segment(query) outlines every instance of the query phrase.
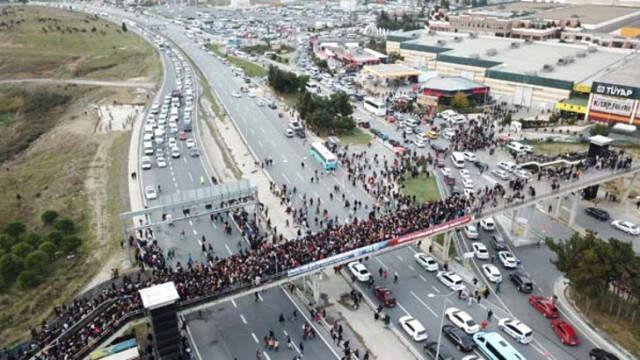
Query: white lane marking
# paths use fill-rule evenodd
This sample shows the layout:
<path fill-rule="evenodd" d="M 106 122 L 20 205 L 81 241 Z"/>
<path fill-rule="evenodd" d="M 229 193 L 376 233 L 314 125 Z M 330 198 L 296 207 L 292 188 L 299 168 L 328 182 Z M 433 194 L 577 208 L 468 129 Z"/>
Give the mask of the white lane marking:
<path fill-rule="evenodd" d="M 287 182 L 288 183 L 290 184 L 291 182 L 287 176 L 285 176 L 287 175 L 283 173 L 282 175 Z"/>
<path fill-rule="evenodd" d="M 320 198 L 320 195 L 316 192 L 314 190 L 314 194 L 313 192 L 314 196 L 316 196 L 318 198 Z"/>
<path fill-rule="evenodd" d="M 296 176 L 302 181 L 304 181 L 304 179 L 302 175 L 298 172 L 296 172 Z"/>
<path fill-rule="evenodd" d="M 410 270 L 415 272 L 415 268 L 411 265 L 408 265 L 408 267 Z"/>
<path fill-rule="evenodd" d="M 194 225 L 192 221 L 193 220 L 189 220 L 188 222 L 190 226 L 193 226 Z"/>
<path fill-rule="evenodd" d="M 403 259 L 400 255 L 396 255 L 396 257 L 399 259 L 397 260 L 403 261 Z"/>
<path fill-rule="evenodd" d="M 265 351 L 263 351 L 263 355 L 264 355 L 266 360 L 271 360 L 271 359 L 267 352 Z"/>
<path fill-rule="evenodd" d="M 432 288 L 436 293 L 440 293 L 441 292 L 436 286 L 432 286 Z"/>
<path fill-rule="evenodd" d="M 419 275 L 420 279 L 424 281 L 425 282 L 427 282 L 427 280 L 423 275 Z"/>
<path fill-rule="evenodd" d="M 243 314 L 240 314 L 240 317 L 242 321 L 246 326 L 247 322 Z"/>
<path fill-rule="evenodd" d="M 197 235 L 198 234 L 196 230 L 197 229 L 193 229 L 192 231 L 194 235 Z"/>
<path fill-rule="evenodd" d="M 259 341 L 256 335 L 254 335 L 256 334 L 252 332 L 251 335 L 257 345 L 259 342 Z"/>
<path fill-rule="evenodd" d="M 300 351 L 295 342 L 292 339 L 291 344 L 296 352 L 300 353 Z M 285 330 L 283 330 L 283 334 L 287 337 L 289 336 L 288 332 Z"/>
<path fill-rule="evenodd" d="M 227 244 L 225 244 L 225 247 L 229 254 L 230 255 L 232 255 L 233 254 L 231 250 Z"/>
<path fill-rule="evenodd" d="M 261 302 L 264 302 L 264 300 L 258 291 L 258 297 Z"/>
<path fill-rule="evenodd" d="M 397 303 L 398 307 L 407 315 L 411 315 L 410 314 L 398 301 Z"/>
<path fill-rule="evenodd" d="M 194 180 L 192 175 L 191 172 L 188 172 L 188 175 L 191 181 L 193 182 L 193 180 Z"/>
<path fill-rule="evenodd" d="M 215 223 L 216 222 L 211 222 L 211 226 L 212 225 L 214 229 L 217 229 L 217 227 Z"/>
<path fill-rule="evenodd" d="M 383 266 L 387 268 L 388 268 L 387 265 L 382 262 L 383 261 L 378 258 L 380 257 L 376 257 L 375 260 Z"/>
<path fill-rule="evenodd" d="M 498 183 L 498 181 L 491 177 L 490 177 L 486 174 L 485 174 L 481 176 L 484 179 L 492 185 L 494 185 Z"/>
<path fill-rule="evenodd" d="M 236 307 L 237 309 L 237 305 L 234 299 L 232 299 L 231 302 L 235 309 Z"/>
<path fill-rule="evenodd" d="M 415 293 L 412 289 L 410 292 L 412 296 L 413 296 L 426 308 L 431 312 L 433 316 L 437 318 L 439 317 L 437 313 L 433 310 L 417 295 Z"/>

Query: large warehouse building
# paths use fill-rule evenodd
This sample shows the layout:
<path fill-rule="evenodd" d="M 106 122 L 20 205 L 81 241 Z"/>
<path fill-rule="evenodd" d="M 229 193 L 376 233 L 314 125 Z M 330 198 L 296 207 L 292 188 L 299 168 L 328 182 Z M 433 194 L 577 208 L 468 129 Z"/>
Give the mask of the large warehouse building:
<path fill-rule="evenodd" d="M 424 30 L 397 34 L 390 34 L 387 38 L 387 53 L 397 52 L 405 58 L 405 64 L 421 69 L 435 71 L 444 76 L 462 76 L 490 87 L 492 96 L 505 101 L 527 107 L 535 107 L 545 109 L 552 109 L 558 101 L 569 98 L 574 87 L 589 87 L 594 80 L 614 70 L 638 55 L 634 50 L 606 48 L 592 46 L 561 43 L 557 41 L 548 41 L 540 42 L 473 34 L 447 33 Z"/>

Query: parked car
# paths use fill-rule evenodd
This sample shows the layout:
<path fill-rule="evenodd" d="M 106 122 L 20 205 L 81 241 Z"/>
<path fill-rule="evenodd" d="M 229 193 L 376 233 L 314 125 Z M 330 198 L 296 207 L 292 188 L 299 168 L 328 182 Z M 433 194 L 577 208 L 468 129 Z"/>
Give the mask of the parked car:
<path fill-rule="evenodd" d="M 517 289 L 519 291 L 523 293 L 529 294 L 533 292 L 533 283 L 527 274 L 521 271 L 516 271 L 509 274 L 510 279 Z"/>
<path fill-rule="evenodd" d="M 599 220 L 603 221 L 607 221 L 611 218 L 609 213 L 605 210 L 593 207 L 588 207 L 585 209 L 585 213 Z"/>
<path fill-rule="evenodd" d="M 156 165 L 160 168 L 165 168 L 167 165 L 166 159 L 162 156 L 157 156 L 156 159 Z"/>
<path fill-rule="evenodd" d="M 479 331 L 480 327 L 466 311 L 453 307 L 449 307 L 445 312 L 446 318 L 450 321 L 456 326 L 461 329 L 468 334 L 473 334 Z"/>
<path fill-rule="evenodd" d="M 508 250 L 508 247 L 506 242 L 500 233 L 496 232 L 492 236 L 490 241 L 492 246 L 495 251 L 503 251 Z"/>
<path fill-rule="evenodd" d="M 498 258 L 502 265 L 505 269 L 516 269 L 519 263 L 519 261 L 511 252 L 507 251 L 502 251 L 498 252 Z"/>
<path fill-rule="evenodd" d="M 145 196 L 147 200 L 153 200 L 157 199 L 157 193 L 155 187 L 151 186 L 147 186 L 146 188 L 145 186 Z"/>
<path fill-rule="evenodd" d="M 491 264 L 483 264 L 481 267 L 484 275 L 485 275 L 490 282 L 494 283 L 498 283 L 503 281 L 503 278 L 499 270 L 495 265 Z"/>
<path fill-rule="evenodd" d="M 516 319 L 507 318 L 503 318 L 499 320 L 498 327 L 513 338 L 518 342 L 522 344 L 527 344 L 532 341 L 532 336 L 533 332 L 530 327 L 520 321 Z"/>
<path fill-rule="evenodd" d="M 455 360 L 455 356 L 451 355 L 451 351 L 443 343 L 438 346 L 438 342 L 430 342 L 424 345 L 424 349 L 429 359 L 434 360 Z M 437 359 L 435 358 L 437 354 Z"/>
<path fill-rule="evenodd" d="M 476 155 L 474 153 L 466 151 L 467 152 L 463 152 L 463 156 L 465 160 L 472 162 L 477 160 Z"/>
<path fill-rule="evenodd" d="M 380 301 L 381 301 L 384 306 L 390 308 L 395 307 L 397 303 L 392 291 L 388 288 L 384 287 L 375 287 L 374 290 L 375 297 Z"/>
<path fill-rule="evenodd" d="M 439 271 L 436 276 L 444 285 L 452 291 L 457 291 L 461 290 L 465 288 L 465 286 L 462 279 L 459 275 L 454 272 L 448 271 Z"/>
<path fill-rule="evenodd" d="M 611 224 L 613 227 L 626 233 L 635 236 L 640 235 L 640 227 L 637 225 L 629 221 L 618 220 L 614 220 Z"/>
<path fill-rule="evenodd" d="M 479 234 L 478 230 L 476 226 L 472 224 L 468 225 L 467 224 L 464 228 L 464 232 L 465 236 L 469 239 L 477 239 L 479 238 Z"/>
<path fill-rule="evenodd" d="M 200 153 L 198 149 L 194 147 L 190 149 L 190 156 L 195 158 L 198 157 L 199 157 Z"/>
<path fill-rule="evenodd" d="M 417 320 L 410 316 L 404 316 L 397 319 L 402 328 L 407 334 L 411 339 L 417 342 L 425 341 L 428 337 L 427 331 L 421 323 Z"/>
<path fill-rule="evenodd" d="M 541 313 L 547 318 L 555 319 L 559 317 L 559 313 L 556 307 L 552 301 L 542 296 L 536 295 L 529 295 L 529 301 L 530 305 L 536 310 Z"/>
<path fill-rule="evenodd" d="M 611 353 L 605 350 L 598 348 L 593 348 L 589 353 L 590 360 L 620 360 L 618 357 Z"/>
<path fill-rule="evenodd" d="M 439 265 L 437 261 L 432 257 L 424 253 L 415 253 L 414 258 L 419 265 L 424 269 L 427 271 L 436 271 L 439 269 Z"/>
<path fill-rule="evenodd" d="M 572 346 L 576 346 L 581 342 L 577 336 L 575 329 L 570 324 L 563 320 L 552 320 L 551 323 L 551 327 L 554 332 L 560 340 L 564 345 Z"/>
<path fill-rule="evenodd" d="M 485 218 L 480 221 L 480 226 L 482 230 L 487 231 L 493 231 L 497 228 L 496 227 L 495 223 L 492 217 L 487 217 L 489 218 Z"/>
<path fill-rule="evenodd" d="M 508 172 L 502 169 L 492 169 L 491 172 L 494 176 L 501 180 L 509 180 L 510 178 L 510 176 Z"/>
<path fill-rule="evenodd" d="M 446 338 L 452 342 L 452 343 L 459 351 L 467 353 L 473 351 L 475 347 L 475 344 L 470 336 L 466 334 L 463 330 L 449 324 L 447 324 L 442 327 L 442 331 Z"/>
<path fill-rule="evenodd" d="M 368 282 L 371 276 L 370 272 L 367 269 L 364 264 L 363 264 L 358 261 L 350 262 L 347 266 L 353 276 L 355 276 L 358 281 L 364 282 Z"/>

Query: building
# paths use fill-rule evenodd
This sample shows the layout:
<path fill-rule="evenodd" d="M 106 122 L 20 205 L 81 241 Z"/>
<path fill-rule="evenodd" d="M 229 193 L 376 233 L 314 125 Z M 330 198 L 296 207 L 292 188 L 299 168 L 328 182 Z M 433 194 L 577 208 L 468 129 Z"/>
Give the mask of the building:
<path fill-rule="evenodd" d="M 437 76 L 429 79 L 421 83 L 418 88 L 420 95 L 434 97 L 437 99 L 438 104 L 450 105 L 452 99 L 457 93 L 461 93 L 465 94 L 470 102 L 476 105 L 481 105 L 485 103 L 489 94 L 489 87 L 479 83 L 460 76 L 446 77 Z"/>
<path fill-rule="evenodd" d="M 534 107 L 544 109 L 553 109 L 558 101 L 569 98 L 575 85 L 589 85 L 604 70 L 612 67 L 629 57 L 636 56 L 630 49 L 614 49 L 583 45 L 562 43 L 558 41 L 546 41 L 542 42 L 483 35 L 425 31 L 421 33 L 392 33 L 387 38 L 387 52 L 396 51 L 405 58 L 404 64 L 425 70 L 435 70 L 440 76 L 461 76 L 490 87 L 492 96 L 500 100 L 526 107 Z"/>

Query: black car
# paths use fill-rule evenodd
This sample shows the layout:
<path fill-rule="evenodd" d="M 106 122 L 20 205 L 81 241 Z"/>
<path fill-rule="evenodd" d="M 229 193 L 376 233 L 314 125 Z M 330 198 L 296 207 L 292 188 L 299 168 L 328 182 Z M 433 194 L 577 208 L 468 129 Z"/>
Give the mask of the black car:
<path fill-rule="evenodd" d="M 431 147 L 436 153 L 443 152 L 447 149 L 446 148 L 442 146 L 440 146 L 432 142 L 431 145 Z"/>
<path fill-rule="evenodd" d="M 511 272 L 509 276 L 511 281 L 520 292 L 524 293 L 529 294 L 533 292 L 533 284 L 531 280 L 528 275 L 523 272 L 519 271 Z"/>
<path fill-rule="evenodd" d="M 601 221 L 607 221 L 611 219 L 610 214 L 605 210 L 600 209 L 593 207 L 589 207 L 585 209 L 585 212 L 589 215 Z"/>
<path fill-rule="evenodd" d="M 492 246 L 495 251 L 507 251 L 509 250 L 506 242 L 502 236 L 502 235 L 496 232 L 492 236 L 490 241 Z"/>
<path fill-rule="evenodd" d="M 396 147 L 401 146 L 401 143 L 396 140 L 392 139 L 389 139 L 388 141 L 391 145 Z"/>
<path fill-rule="evenodd" d="M 616 356 L 602 349 L 597 348 L 593 348 L 589 353 L 590 359 L 593 360 L 618 360 L 620 359 Z"/>
<path fill-rule="evenodd" d="M 478 160 L 474 160 L 476 161 L 473 161 L 474 166 L 478 169 L 482 171 L 483 171 L 489 168 L 489 165 L 485 163 Z"/>
<path fill-rule="evenodd" d="M 444 344 L 440 344 L 439 349 L 438 348 L 438 342 L 433 341 L 425 344 L 424 347 L 426 353 L 429 358 L 433 360 L 455 360 L 451 352 Z M 438 354 L 438 359 L 436 359 L 436 354 Z"/>
<path fill-rule="evenodd" d="M 442 326 L 442 331 L 445 336 L 452 342 L 457 349 L 463 352 L 467 353 L 473 351 L 475 344 L 470 336 L 468 335 L 461 329 L 449 324 Z"/>

